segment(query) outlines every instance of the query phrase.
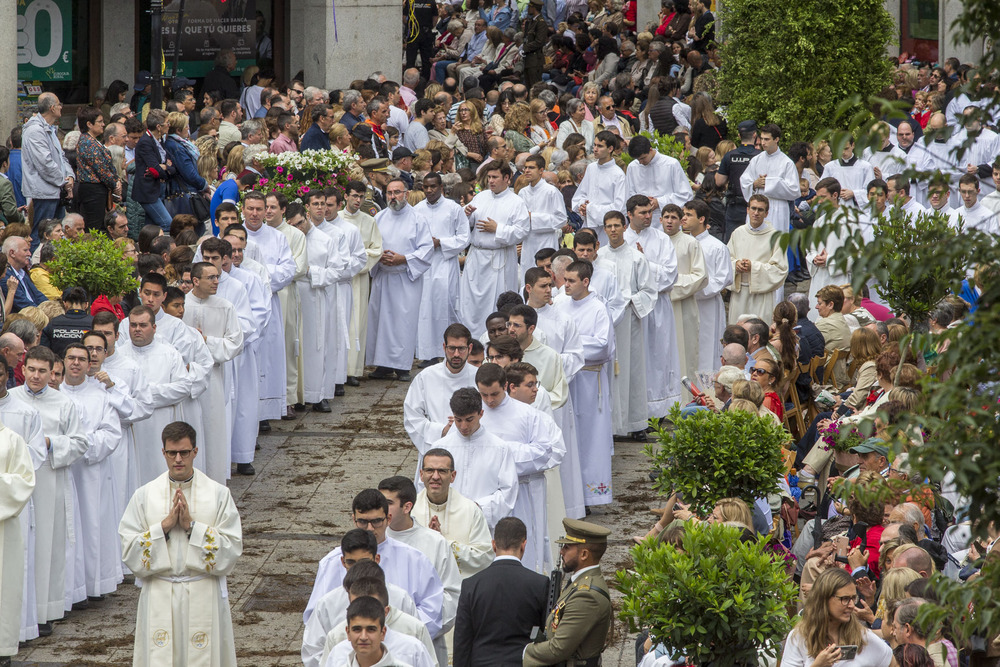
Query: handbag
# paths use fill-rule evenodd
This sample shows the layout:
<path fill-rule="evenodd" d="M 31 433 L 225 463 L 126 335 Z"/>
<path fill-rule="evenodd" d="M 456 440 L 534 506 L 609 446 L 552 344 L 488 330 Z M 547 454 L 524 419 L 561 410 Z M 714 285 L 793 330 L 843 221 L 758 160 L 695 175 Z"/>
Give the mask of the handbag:
<path fill-rule="evenodd" d="M 209 218 L 210 212 L 210 203 L 201 193 L 183 190 L 181 191 L 172 179 L 167 186 L 167 194 L 163 201 L 164 205 L 171 217 L 178 215 L 193 215 L 199 222 L 203 222 Z"/>

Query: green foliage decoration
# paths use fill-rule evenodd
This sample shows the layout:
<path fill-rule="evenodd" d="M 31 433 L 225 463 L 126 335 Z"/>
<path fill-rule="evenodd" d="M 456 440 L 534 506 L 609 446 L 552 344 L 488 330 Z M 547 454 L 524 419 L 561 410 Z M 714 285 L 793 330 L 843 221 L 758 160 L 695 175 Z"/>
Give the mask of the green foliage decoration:
<path fill-rule="evenodd" d="M 87 290 L 92 299 L 100 295 L 111 297 L 123 295 L 138 288 L 139 283 L 133 274 L 134 268 L 132 262 L 124 256 L 122 248 L 104 234 L 86 234 L 76 239 L 62 239 L 54 242 L 55 257 L 47 265 L 51 275 L 51 283 L 60 290 L 75 286 L 80 286 Z"/>
<path fill-rule="evenodd" d="M 782 446 L 788 435 L 775 421 L 740 411 L 713 412 L 699 411 L 682 419 L 680 407 L 675 406 L 668 416 L 673 425 L 671 429 L 657 428 L 657 442 L 648 444 L 645 450 L 658 474 L 653 487 L 664 495 L 679 493 L 695 512 L 708 512 L 720 498 L 737 497 L 750 503 L 776 490 L 778 480 L 784 473 Z"/>
<path fill-rule="evenodd" d="M 685 526 L 682 549 L 651 538 L 632 549 L 633 568 L 615 573 L 619 589 L 624 595 L 620 617 L 633 630 L 648 628 L 655 644 L 662 641 L 675 655 L 686 656 L 685 664 L 727 667 L 738 665 L 757 665 L 760 653 L 775 655 L 778 646 L 793 624 L 787 612 L 796 597 L 796 587 L 787 574 L 783 558 L 769 549 L 766 540 L 742 542 L 741 529 L 721 524 L 689 523 Z"/>
<path fill-rule="evenodd" d="M 841 101 L 859 93 L 864 99 L 876 94 L 891 83 L 891 65 L 886 54 L 886 46 L 896 38 L 895 22 L 881 0 L 807 0 L 793 4 L 776 0 L 727 0 L 720 9 L 720 56 L 725 65 L 719 72 L 720 96 L 728 102 L 727 114 L 731 128 L 744 119 L 777 123 L 783 130 L 782 145 L 786 147 L 795 140 L 813 141 L 822 130 L 829 128 Z"/>
<path fill-rule="evenodd" d="M 683 144 L 671 135 L 664 135 L 654 130 L 652 131 L 643 131 L 638 134 L 645 137 L 650 140 L 652 147 L 660 153 L 676 159 L 680 162 L 682 167 L 686 172 L 688 165 L 688 161 L 689 155 Z M 626 150 L 622 150 L 621 157 L 622 165 L 627 166 L 633 159 Z"/>

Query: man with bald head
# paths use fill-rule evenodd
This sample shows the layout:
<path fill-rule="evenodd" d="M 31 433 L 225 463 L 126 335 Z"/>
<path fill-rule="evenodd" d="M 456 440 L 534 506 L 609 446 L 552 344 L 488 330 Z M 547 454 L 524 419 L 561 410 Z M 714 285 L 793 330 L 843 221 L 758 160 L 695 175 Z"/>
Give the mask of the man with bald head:
<path fill-rule="evenodd" d="M 742 345 L 738 343 L 729 343 L 723 347 L 721 358 L 722 365 L 735 367 L 741 370 L 745 369 L 747 358 L 746 348 Z"/>
<path fill-rule="evenodd" d="M 25 355 L 25 346 L 23 341 L 17 336 L 10 332 L 0 335 L 0 355 L 2 355 L 7 371 L 7 380 L 6 385 L 8 389 L 17 386 L 14 376 L 14 369 Z"/>
<path fill-rule="evenodd" d="M 941 112 L 936 112 L 931 115 L 926 128 L 926 133 L 920 140 L 915 142 L 909 156 L 917 170 L 930 172 L 939 171 L 949 178 L 953 198 L 950 203 L 954 207 L 960 203 L 954 195 L 957 191 L 957 183 L 959 176 L 965 171 L 959 167 L 953 154 L 956 145 L 954 141 L 939 134 L 947 125 L 945 114 Z M 924 179 L 912 194 L 922 206 L 927 206 L 929 181 Z"/>
<path fill-rule="evenodd" d="M 894 557 L 892 569 L 905 568 L 909 568 L 917 572 L 922 578 L 927 579 L 934 573 L 935 569 L 933 561 L 929 553 L 919 546 L 913 545 L 904 549 L 898 550 Z"/>

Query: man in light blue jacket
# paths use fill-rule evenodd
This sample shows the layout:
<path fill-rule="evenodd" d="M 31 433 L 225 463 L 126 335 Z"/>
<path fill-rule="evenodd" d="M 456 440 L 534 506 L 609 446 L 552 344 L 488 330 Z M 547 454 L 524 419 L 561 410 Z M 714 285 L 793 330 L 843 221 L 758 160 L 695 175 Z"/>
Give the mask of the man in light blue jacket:
<path fill-rule="evenodd" d="M 62 112 L 62 103 L 54 93 L 44 93 L 39 96 L 37 113 L 25 123 L 22 134 L 22 192 L 26 200 L 33 202 L 33 220 L 37 222 L 51 218 L 62 218 L 65 212 L 60 204 L 60 196 L 64 189 L 71 197 L 74 180 L 74 173 L 62 149 L 57 133 L 57 124 Z M 36 224 L 32 231 L 31 248 L 35 248 L 39 243 Z"/>

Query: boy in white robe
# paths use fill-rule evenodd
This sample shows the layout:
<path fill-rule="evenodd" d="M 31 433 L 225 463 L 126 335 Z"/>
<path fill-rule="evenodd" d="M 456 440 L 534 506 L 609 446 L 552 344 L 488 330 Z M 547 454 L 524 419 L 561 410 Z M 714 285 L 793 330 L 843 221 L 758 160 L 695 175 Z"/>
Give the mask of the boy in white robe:
<path fill-rule="evenodd" d="M 329 413 L 333 409 L 328 405 L 336 392 L 336 363 L 342 347 L 346 349 L 346 324 L 339 319 L 337 308 L 337 283 L 344 275 L 349 275 L 347 259 L 332 235 L 323 232 L 313 224 L 312 217 L 305 216 L 301 207 L 295 203 L 288 208 L 288 223 L 305 234 L 307 254 L 307 270 L 302 281 L 296 282 L 301 306 L 302 330 L 300 354 L 302 361 L 301 385 L 303 402 L 315 411 Z M 315 207 L 322 197 L 318 195 L 310 199 L 311 206 Z M 335 228 L 332 234 L 344 238 Z"/>
<path fill-rule="evenodd" d="M 376 366 L 376 370 L 369 376 L 373 379 L 390 379 L 394 376 L 401 381 L 409 381 L 416 347 L 416 333 L 424 274 L 430 266 L 433 244 L 431 233 L 425 221 L 417 215 L 406 199 L 407 187 L 404 181 L 394 178 L 387 186 L 388 207 L 376 216 L 384 247 L 382 259 L 372 268 L 372 294 L 368 306 L 369 327 L 367 333 L 366 364 Z"/>
<path fill-rule="evenodd" d="M 225 391 L 224 365 L 243 351 L 243 335 L 235 309 L 229 302 L 217 296 L 219 270 L 210 263 L 202 262 L 194 265 L 191 272 L 193 287 L 186 297 L 185 302 L 184 322 L 198 330 L 202 334 L 212 356 L 214 364 L 210 378 L 210 385 L 202 401 L 206 438 L 205 457 L 206 475 L 223 485 L 230 475 L 230 457 L 231 430 L 228 418 L 230 398 Z M 282 376 L 282 390 L 285 380 Z"/>
<path fill-rule="evenodd" d="M 980 189 L 978 177 L 974 174 L 964 174 L 959 181 L 959 193 L 962 200 L 962 205 L 955 209 L 949 218 L 949 224 L 954 228 L 975 229 L 994 236 L 1000 234 L 1000 221 L 997 214 L 982 204 L 979 199 Z"/>
<path fill-rule="evenodd" d="M 571 206 L 584 220 L 584 227 L 592 231 L 602 245 L 608 241 L 604 229 L 604 216 L 611 211 L 624 212 L 627 195 L 627 186 L 625 174 L 613 159 L 613 154 L 619 144 L 620 139 L 609 131 L 605 130 L 595 135 L 593 151 L 596 161 L 589 164 L 579 185 L 572 198 Z"/>
<path fill-rule="evenodd" d="M 452 462 L 451 470 L 421 470 L 422 473 L 443 475 L 455 472 L 457 478 L 453 485 L 464 496 L 475 502 L 481 509 L 491 530 L 499 520 L 512 513 L 516 502 L 518 491 L 518 473 L 513 453 L 506 443 L 481 425 L 483 413 L 482 399 L 477 388 L 465 386 L 455 391 L 448 402 L 452 416 L 443 437 L 434 442 L 422 455 L 444 451 L 448 452 Z"/>
<path fill-rule="evenodd" d="M 345 189 L 345 207 L 341 214 L 344 219 L 358 228 L 361 235 L 366 255 L 366 262 L 362 270 L 352 279 L 353 301 L 355 306 L 352 310 L 349 332 L 350 346 L 348 357 L 348 378 L 346 382 L 349 386 L 357 386 L 364 369 L 368 311 L 365 305 L 369 302 L 370 282 L 370 271 L 381 259 L 383 251 L 381 234 L 373 217 L 360 209 L 366 193 L 366 185 L 358 181 L 349 181 Z"/>
<path fill-rule="evenodd" d="M 772 311 L 777 301 L 776 292 L 783 287 L 788 271 L 787 254 L 777 241 L 778 231 L 765 221 L 770 207 L 768 199 L 762 195 L 752 195 L 748 203 L 748 222 L 734 231 L 727 245 L 730 251 L 734 278 L 730 286 L 729 323 L 736 324 L 741 314 L 751 313 L 766 318 Z"/>
<path fill-rule="evenodd" d="M 551 418 L 512 398 L 505 392 L 506 378 L 503 369 L 496 364 L 486 363 L 478 371 L 476 377 L 477 387 L 483 399 L 484 409 L 482 420 L 483 427 L 507 443 L 511 449 L 518 475 L 518 491 L 513 513 L 528 525 L 528 547 L 522 560 L 525 566 L 536 571 L 547 571 L 551 563 L 547 519 L 547 497 L 544 471 L 559 465 L 566 451 L 560 431 Z"/>
<path fill-rule="evenodd" d="M 686 173 L 677 159 L 658 153 L 646 136 L 638 135 L 630 140 L 628 146 L 629 155 L 633 158 L 626 170 L 627 196 L 643 195 L 649 198 L 652 204 L 652 224 L 658 225 L 661 209 L 668 204 L 682 206 L 693 198 L 693 191 Z"/>
<path fill-rule="evenodd" d="M 749 203 L 750 198 L 754 193 L 763 195 L 770 201 L 770 219 L 773 227 L 780 232 L 788 232 L 790 224 L 790 205 L 800 194 L 798 172 L 793 162 L 778 148 L 782 130 L 774 123 L 762 127 L 759 132 L 759 139 L 761 152 L 750 160 L 740 179 L 740 184 L 745 200 Z"/>
<path fill-rule="evenodd" d="M 9 662 L 9 657 L 17 654 L 21 622 L 25 569 L 23 538 L 19 516 L 28 503 L 35 485 L 35 468 L 29 448 L 24 439 L 7 426 L 0 424 L 0 588 L 3 592 L 3 603 L 0 607 L 0 661 Z"/>
<path fill-rule="evenodd" d="M 817 198 L 818 202 L 825 202 L 832 207 L 832 213 L 818 217 L 813 226 L 832 225 L 823 244 L 811 248 L 806 254 L 806 262 L 811 274 L 810 290 L 814 293 L 828 285 L 839 285 L 851 282 L 849 269 L 846 273 L 841 265 L 834 265 L 832 261 L 835 255 L 841 249 L 845 236 L 848 232 L 849 217 L 847 211 L 839 204 L 840 185 L 836 179 L 821 179 L 816 186 Z M 809 314 L 809 320 L 818 321 L 819 316 L 814 307 Z M 777 301 L 773 301 L 763 312 L 770 312 Z M 772 269 L 771 277 L 776 281 L 780 278 Z M 741 310 L 740 313 L 757 313 L 753 310 Z M 731 319 L 734 313 L 731 299 L 730 313 Z M 786 258 L 785 252 L 781 250 L 781 259 Z M 776 245 L 775 254 L 781 249 Z M 893 179 L 902 178 L 898 176 Z"/>
<path fill-rule="evenodd" d="M 166 426 L 161 434 L 162 452 L 169 471 L 136 491 L 118 528 L 123 560 L 142 584 L 136 620 L 134 663 L 148 665 L 210 665 L 214 667 L 236 667 L 236 652 L 225 577 L 233 571 L 242 552 L 242 533 L 240 516 L 229 490 L 194 468 L 194 461 L 198 453 L 195 430 L 183 421 Z"/>
<path fill-rule="evenodd" d="M 391 518 L 386 535 L 419 550 L 430 560 L 442 582 L 444 592 L 441 618 L 442 628 L 433 640 L 439 665 L 448 663 L 448 651 L 444 637 L 454 624 L 462 578 L 448 543 L 441 533 L 415 522 L 411 516 L 417 493 L 413 480 L 403 476 L 394 476 L 381 480 L 378 486 L 389 502 Z"/>
<path fill-rule="evenodd" d="M 447 433 L 453 421 L 449 402 L 455 391 L 463 387 L 474 387 L 477 368 L 467 363 L 472 341 L 472 335 L 468 328 L 455 322 L 445 329 L 441 346 L 446 360 L 419 372 L 408 389 L 403 406 L 403 423 L 409 437 L 421 455 Z"/>
<path fill-rule="evenodd" d="M 348 335 L 351 317 L 354 309 L 363 305 L 354 304 L 353 285 L 354 277 L 365 271 L 367 256 L 360 229 L 346 220 L 339 214 L 344 204 L 344 196 L 340 188 L 328 188 L 324 190 L 326 206 L 326 219 L 319 229 L 332 236 L 331 230 L 339 230 L 343 239 L 341 247 L 347 266 L 343 276 L 339 279 L 336 286 L 338 309 L 338 328 L 342 333 L 340 350 L 335 363 L 334 378 L 336 386 L 335 396 L 342 396 L 347 376 L 350 347 L 352 343 Z"/>
<path fill-rule="evenodd" d="M 841 204 L 857 209 L 863 209 L 867 204 L 867 184 L 875 178 L 873 166 L 867 161 L 859 158 L 854 154 L 855 143 L 853 138 L 849 138 L 843 149 L 841 160 L 832 160 L 824 166 L 823 177 L 836 178 L 841 186 Z"/>
<path fill-rule="evenodd" d="M 460 576 L 464 579 L 486 568 L 493 560 L 490 528 L 482 509 L 474 502 L 452 487 L 457 475 L 453 456 L 446 449 L 431 449 L 421 458 L 420 481 L 424 488 L 419 492 L 411 514 L 421 524 L 440 533 L 446 539 L 457 562 Z"/>
<path fill-rule="evenodd" d="M 430 266 L 424 275 L 416 334 L 416 357 L 423 360 L 441 359 L 439 344 L 443 333 L 450 324 L 460 321 L 459 303 L 460 279 L 459 255 L 469 244 L 469 222 L 460 205 L 443 195 L 443 188 L 440 174 L 428 173 L 423 180 L 423 187 L 426 198 L 414 207 L 414 211 L 427 225 L 431 233 L 434 249 L 430 257 Z"/>
<path fill-rule="evenodd" d="M 696 295 L 699 316 L 698 349 L 699 370 L 717 371 L 721 365 L 722 344 L 721 340 L 727 323 L 725 308 L 720 292 L 733 281 L 733 270 L 729 248 L 708 232 L 711 211 L 702 200 L 692 200 L 684 206 L 683 230 L 701 245 L 708 280 Z"/>
<path fill-rule="evenodd" d="M 700 312 L 697 306 L 697 293 L 709 281 L 700 244 L 682 231 L 682 219 L 685 214 L 681 207 L 666 206 L 661 213 L 661 221 L 665 233 L 674 246 L 678 265 L 678 278 L 670 292 L 670 297 L 673 303 L 682 376 L 697 378 L 696 372 L 702 368 L 699 353 Z"/>
<path fill-rule="evenodd" d="M 47 348 L 37 346 L 27 351 L 24 367 L 25 384 L 11 390 L 10 394 L 39 412 L 48 453 L 46 462 L 37 469 L 34 498 L 36 523 L 35 584 L 38 620 L 45 630 L 51 630 L 51 621 L 62 618 L 65 612 L 65 590 L 74 583 L 74 572 L 66 572 L 67 552 L 72 550 L 71 531 L 78 511 L 75 487 L 68 467 L 87 452 L 88 444 L 81 430 L 77 410 L 72 400 L 49 386 L 57 357 Z"/>
<path fill-rule="evenodd" d="M 646 343 L 643 321 L 653 311 L 657 298 L 647 261 L 638 249 L 625 241 L 625 217 L 620 211 L 610 211 L 605 215 L 604 226 L 608 244 L 599 249 L 598 256 L 614 267 L 618 284 L 627 303 L 625 314 L 615 326 L 616 356 L 612 381 L 614 403 L 612 409 L 615 435 L 626 436 L 641 442 L 646 439 L 647 416 Z"/>
<path fill-rule="evenodd" d="M 512 173 L 506 161 L 492 161 L 484 168 L 488 189 L 477 194 L 465 209 L 471 229 L 470 244 L 461 278 L 459 307 L 462 321 L 478 338 L 485 330 L 485 322 L 489 314 L 493 312 L 497 298 L 504 292 L 517 290 L 520 284 L 516 246 L 528 235 L 529 223 L 528 210 L 524 202 L 510 187 Z"/>
<path fill-rule="evenodd" d="M 675 317 L 670 292 L 678 277 L 676 252 L 673 245 L 662 230 L 662 226 L 652 226 L 653 204 L 649 198 L 642 194 L 630 197 L 626 204 L 630 223 L 625 233 L 626 241 L 642 252 L 647 261 L 652 281 L 657 297 L 652 313 L 643 320 L 646 348 L 647 418 L 662 418 L 681 396 L 680 359 L 676 337 Z"/>
<path fill-rule="evenodd" d="M 605 304 L 588 289 L 593 269 L 589 262 L 576 261 L 567 266 L 564 273 L 566 299 L 557 303 L 557 309 L 567 317 L 579 323 L 584 349 L 584 367 L 570 383 L 570 390 L 577 415 L 577 431 L 586 506 L 608 504 L 612 501 L 611 472 L 612 434 L 609 367 L 614 358 L 615 348 L 613 324 Z"/>
<path fill-rule="evenodd" d="M 117 510 L 111 454 L 123 443 L 121 424 L 109 398 L 109 393 L 123 394 L 123 389 L 109 379 L 110 386 L 87 376 L 90 366 L 90 355 L 83 343 L 70 343 L 64 350 L 65 375 L 60 391 L 73 401 L 80 416 L 81 430 L 88 443 L 88 450 L 71 467 L 80 501 L 80 516 L 82 531 L 77 537 L 77 553 L 82 554 L 85 570 L 85 584 L 88 597 L 99 597 L 114 591 L 122 580 L 121 562 L 117 544 L 115 519 Z"/>
<path fill-rule="evenodd" d="M 407 664 L 395 660 L 384 642 L 386 634 L 385 617 L 385 610 L 376 599 L 371 597 L 364 597 L 354 601 L 348 609 L 346 631 L 352 650 L 348 652 L 345 662 L 333 663 L 333 667 L 396 667 L 402 667 Z"/>
<path fill-rule="evenodd" d="M 538 154 L 528 156 L 524 163 L 523 174 L 526 184 L 516 193 L 524 201 L 529 213 L 529 232 L 522 242 L 520 258 L 520 275 L 535 265 L 535 253 L 544 248 L 558 249 L 560 236 L 567 221 L 565 201 L 560 191 L 544 179 L 545 158 Z"/>

